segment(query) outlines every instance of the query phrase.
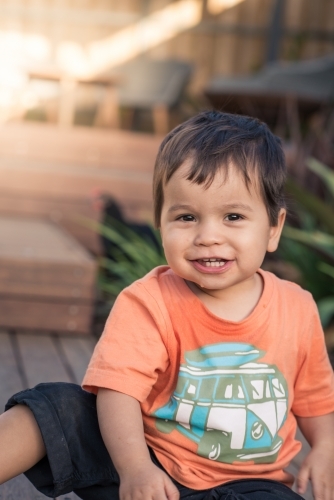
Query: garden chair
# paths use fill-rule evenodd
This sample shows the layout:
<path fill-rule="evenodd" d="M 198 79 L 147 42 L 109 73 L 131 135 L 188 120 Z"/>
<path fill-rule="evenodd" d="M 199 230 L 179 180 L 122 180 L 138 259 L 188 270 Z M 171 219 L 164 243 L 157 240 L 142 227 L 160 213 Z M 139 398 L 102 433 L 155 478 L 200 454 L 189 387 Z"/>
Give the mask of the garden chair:
<path fill-rule="evenodd" d="M 133 128 L 135 115 L 136 111 L 148 110 L 152 113 L 153 129 L 156 134 L 166 134 L 170 127 L 169 123 L 170 111 L 177 107 L 181 100 L 183 93 L 192 73 L 192 66 L 188 63 L 176 60 L 159 60 L 140 58 L 120 66 L 115 70 L 120 79 L 120 84 L 118 90 L 118 103 L 120 108 L 128 111 L 128 116 L 130 116 L 128 123 L 129 128 Z"/>

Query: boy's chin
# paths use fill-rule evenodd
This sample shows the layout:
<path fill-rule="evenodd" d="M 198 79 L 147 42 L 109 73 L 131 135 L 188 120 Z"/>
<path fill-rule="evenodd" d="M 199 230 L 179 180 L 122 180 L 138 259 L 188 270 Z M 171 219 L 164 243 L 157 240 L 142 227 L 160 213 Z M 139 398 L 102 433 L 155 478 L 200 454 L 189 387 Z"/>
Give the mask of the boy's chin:
<path fill-rule="evenodd" d="M 203 279 L 203 282 L 197 282 L 186 279 L 185 280 L 185 281 L 190 289 L 196 293 L 198 291 L 205 292 L 203 293 L 208 292 L 220 291 L 223 287 L 211 284 L 206 284 Z"/>
<path fill-rule="evenodd" d="M 223 280 L 221 276 L 218 275 L 206 277 L 204 276 L 202 280 L 195 280 L 184 277 L 185 282 L 188 284 L 189 288 L 195 292 L 199 290 L 203 292 L 209 294 L 223 292 L 228 289 L 233 289 L 240 288 L 240 290 L 248 290 L 253 287 L 257 284 L 257 278 L 259 278 L 256 272 L 253 274 L 243 279 L 237 280 Z"/>

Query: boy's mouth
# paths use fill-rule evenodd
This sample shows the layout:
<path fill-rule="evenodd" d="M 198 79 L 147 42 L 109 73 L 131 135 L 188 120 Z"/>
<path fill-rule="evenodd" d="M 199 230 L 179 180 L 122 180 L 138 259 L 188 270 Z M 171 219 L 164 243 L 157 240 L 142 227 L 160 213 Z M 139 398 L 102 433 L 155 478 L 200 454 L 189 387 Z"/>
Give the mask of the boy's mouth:
<path fill-rule="evenodd" d="M 233 260 L 229 260 L 216 257 L 208 258 L 195 259 L 190 261 L 196 270 L 202 273 L 209 274 L 217 274 L 224 273 L 230 269 L 233 264 Z"/>
<path fill-rule="evenodd" d="M 197 262 L 202 265 L 206 267 L 220 267 L 224 265 L 227 261 L 220 258 L 206 258 L 204 259 L 196 259 Z"/>

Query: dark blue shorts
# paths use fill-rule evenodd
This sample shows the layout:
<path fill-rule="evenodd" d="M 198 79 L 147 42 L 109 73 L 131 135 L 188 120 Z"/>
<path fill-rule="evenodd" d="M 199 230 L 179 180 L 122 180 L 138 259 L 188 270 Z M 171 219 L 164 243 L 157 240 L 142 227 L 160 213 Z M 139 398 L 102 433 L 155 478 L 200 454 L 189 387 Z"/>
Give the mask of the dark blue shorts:
<path fill-rule="evenodd" d="M 83 390 L 77 385 L 64 383 L 38 384 L 34 389 L 22 391 L 11 397 L 6 406 L 6 410 L 17 404 L 25 404 L 32 410 L 41 431 L 48 455 L 24 474 L 40 492 L 52 498 L 74 491 L 83 500 L 119 500 L 119 477 L 101 437 L 97 417 L 95 396 Z M 282 483 L 266 480 L 257 479 L 230 482 L 210 490 L 192 490 L 173 480 L 179 490 L 182 499 L 195 500 L 297 500 L 303 498 Z M 152 450 L 150 450 L 152 461 L 162 469 Z"/>

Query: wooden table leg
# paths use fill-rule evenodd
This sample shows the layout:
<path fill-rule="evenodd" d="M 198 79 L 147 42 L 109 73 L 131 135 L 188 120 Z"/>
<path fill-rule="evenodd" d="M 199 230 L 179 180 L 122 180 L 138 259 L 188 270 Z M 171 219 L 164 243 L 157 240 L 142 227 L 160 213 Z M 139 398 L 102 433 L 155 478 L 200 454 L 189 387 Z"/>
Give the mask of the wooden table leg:
<path fill-rule="evenodd" d="M 67 79 L 61 79 L 60 82 L 60 95 L 59 99 L 58 122 L 59 127 L 72 127 L 74 124 L 75 106 L 77 83 L 75 80 Z"/>
<path fill-rule="evenodd" d="M 168 133 L 169 129 L 169 113 L 168 108 L 167 106 L 163 104 L 158 104 L 160 105 L 155 105 L 152 110 L 153 120 L 153 125 L 155 134 L 160 135 L 165 135 Z"/>
<path fill-rule="evenodd" d="M 119 106 L 118 101 L 118 95 L 117 88 L 113 85 L 106 85 L 104 92 L 104 98 L 100 100 L 98 106 L 96 115 L 94 121 L 94 126 L 102 126 L 110 128 L 120 128 Z"/>

